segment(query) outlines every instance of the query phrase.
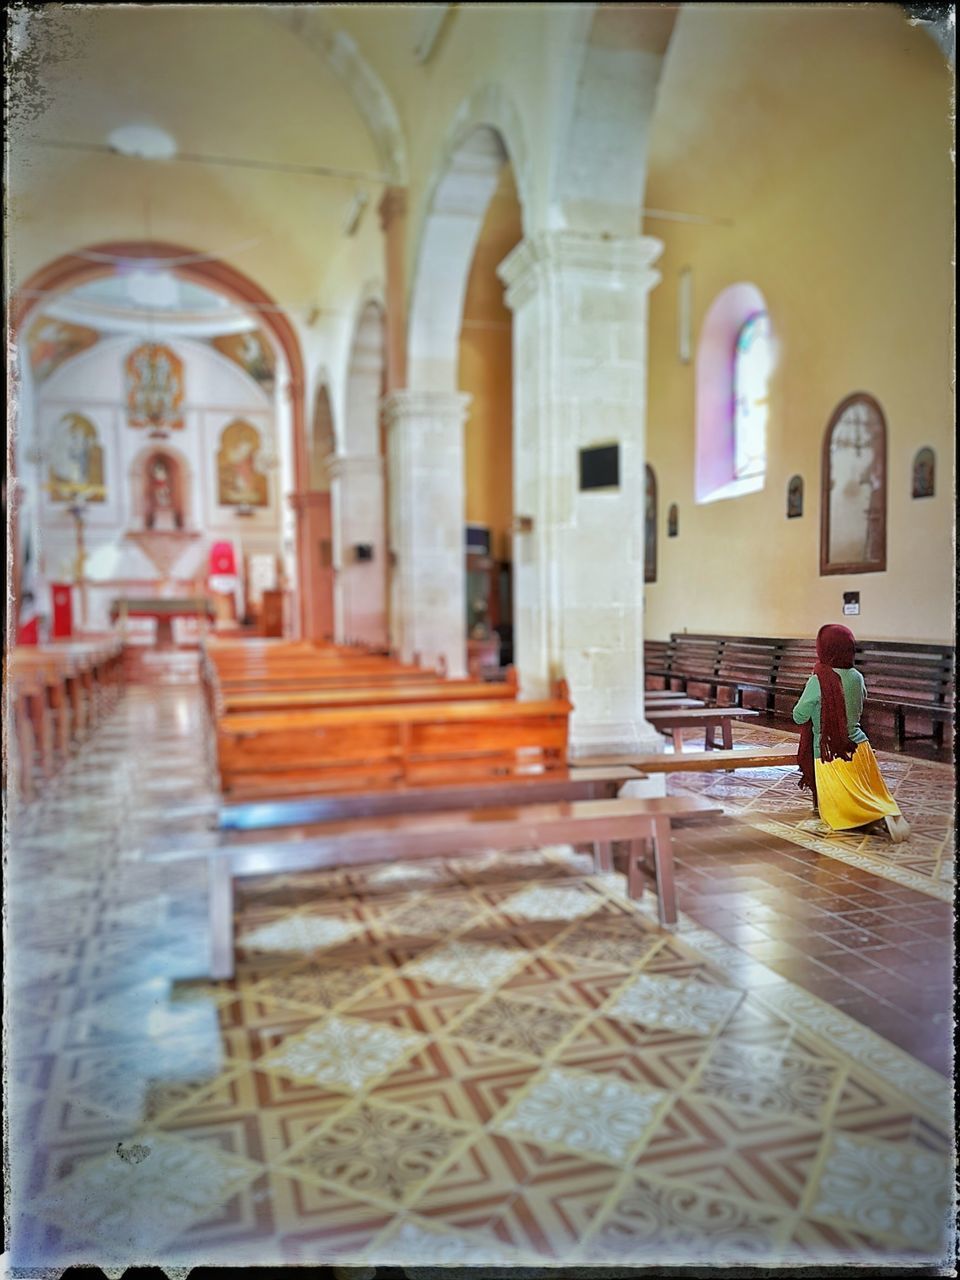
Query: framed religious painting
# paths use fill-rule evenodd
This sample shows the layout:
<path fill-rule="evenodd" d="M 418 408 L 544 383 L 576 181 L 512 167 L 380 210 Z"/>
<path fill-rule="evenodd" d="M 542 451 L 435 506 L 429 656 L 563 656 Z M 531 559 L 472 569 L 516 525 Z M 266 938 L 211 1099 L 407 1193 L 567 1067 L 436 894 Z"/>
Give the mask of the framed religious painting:
<path fill-rule="evenodd" d="M 793 475 L 788 483 L 787 498 L 787 509 L 786 513 L 788 520 L 802 517 L 803 513 L 804 491 L 804 484 L 801 475 Z"/>
<path fill-rule="evenodd" d="M 62 415 L 54 431 L 47 480 L 47 489 L 52 502 L 69 502 L 79 497 L 89 501 L 103 503 L 107 496 L 104 473 L 104 451 L 95 425 L 88 417 L 76 412 L 67 412 Z"/>
<path fill-rule="evenodd" d="M 917 499 L 922 498 L 933 497 L 935 493 L 935 470 L 936 462 L 934 450 L 928 447 L 924 447 L 917 452 L 914 458 L 912 468 L 912 498 Z"/>
<path fill-rule="evenodd" d="M 881 407 L 873 397 L 863 393 L 857 393 L 844 399 L 835 409 L 825 432 L 822 457 L 821 533 L 820 571 L 822 575 L 881 572 L 886 570 L 887 471 L 887 427 Z"/>
<path fill-rule="evenodd" d="M 655 473 L 648 463 L 645 469 L 645 511 L 644 534 L 644 582 L 649 583 L 656 582 L 657 573 L 657 483 Z"/>

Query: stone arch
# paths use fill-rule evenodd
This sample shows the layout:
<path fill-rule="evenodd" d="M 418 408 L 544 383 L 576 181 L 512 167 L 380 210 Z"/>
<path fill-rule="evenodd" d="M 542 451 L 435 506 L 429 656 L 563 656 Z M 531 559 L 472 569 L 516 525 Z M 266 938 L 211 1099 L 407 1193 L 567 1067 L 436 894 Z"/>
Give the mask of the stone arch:
<path fill-rule="evenodd" d="M 347 371 L 345 412 L 343 431 L 343 454 L 374 456 L 381 452 L 380 429 L 380 403 L 386 391 L 386 314 L 382 298 L 368 293 L 361 302 L 354 325 Z"/>
<path fill-rule="evenodd" d="M 636 6 L 596 5 L 574 25 L 566 81 L 570 88 L 559 112 L 561 124 L 553 162 L 548 221 L 552 227 L 630 236 L 640 233 L 648 144 L 658 83 L 680 6 Z"/>
<path fill-rule="evenodd" d="M 250 277 L 228 263 L 181 245 L 149 241 L 102 242 L 58 257 L 25 279 L 11 300 L 8 323 L 9 329 L 8 353 L 14 352 L 29 320 L 40 310 L 49 294 L 65 291 L 112 272 L 117 259 L 158 264 L 185 278 L 221 292 L 241 305 L 248 304 L 258 307 L 258 315 L 285 362 L 289 405 L 293 487 L 299 495 L 307 490 L 309 470 L 305 424 L 304 365 L 300 342 L 290 319 L 277 308 L 272 297 Z M 312 580 L 311 548 L 303 519 L 299 521 L 297 532 L 297 614 L 301 631 L 309 635 L 305 585 Z M 13 524 L 12 535 L 15 575 L 19 572 L 17 524 Z M 12 476 L 14 455 L 12 431 L 8 433 L 8 471 Z M 16 358 L 8 354 L 8 365 L 12 359 L 16 371 Z"/>
<path fill-rule="evenodd" d="M 314 396 L 310 427 L 309 450 L 309 488 L 311 492 L 328 492 L 330 487 L 330 461 L 336 451 L 336 437 L 329 378 L 323 373 L 318 379 Z"/>
<path fill-rule="evenodd" d="M 369 130 L 384 169 L 384 176 L 391 185 L 407 185 L 407 165 L 406 144 L 398 113 L 392 99 L 383 82 L 361 52 L 355 41 L 344 31 L 332 30 L 315 10 L 308 15 L 301 8 L 286 9 L 279 7 L 262 11 L 265 18 L 287 30 L 319 56 L 327 67 L 343 82 L 358 112 Z"/>
<path fill-rule="evenodd" d="M 499 85 L 487 84 L 477 89 L 458 109 L 426 196 L 420 222 L 408 330 L 408 384 L 411 389 L 451 391 L 456 389 L 458 343 L 467 279 L 484 217 L 504 164 L 512 163 L 526 232 L 528 225 L 532 188 L 530 157 L 519 112 Z"/>

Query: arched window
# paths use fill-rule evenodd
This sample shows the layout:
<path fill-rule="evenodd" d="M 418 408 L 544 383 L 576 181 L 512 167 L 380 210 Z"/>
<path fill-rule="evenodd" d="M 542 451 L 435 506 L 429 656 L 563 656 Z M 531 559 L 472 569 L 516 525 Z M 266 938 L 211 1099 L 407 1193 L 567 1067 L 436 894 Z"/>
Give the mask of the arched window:
<path fill-rule="evenodd" d="M 821 521 L 821 574 L 846 574 L 884 571 L 886 567 L 886 423 L 880 405 L 869 395 L 858 393 L 846 398 L 835 410 L 826 430 L 823 447 Z"/>
<path fill-rule="evenodd" d="M 646 469 L 645 515 L 644 568 L 644 582 L 649 583 L 656 582 L 657 558 L 657 481 L 652 467 L 647 463 Z"/>
<path fill-rule="evenodd" d="M 758 477 L 762 480 L 766 469 L 766 431 L 769 401 L 768 386 L 771 367 L 771 351 L 769 317 L 765 312 L 759 312 L 748 319 L 742 326 L 737 336 L 734 357 L 734 479 L 739 480 Z"/>
<path fill-rule="evenodd" d="M 699 504 L 761 490 L 765 482 L 770 379 L 774 362 L 774 346 L 771 325 L 764 297 L 754 285 L 742 282 L 723 291 L 713 302 L 703 322 L 697 352 L 696 383 L 696 497 Z"/>

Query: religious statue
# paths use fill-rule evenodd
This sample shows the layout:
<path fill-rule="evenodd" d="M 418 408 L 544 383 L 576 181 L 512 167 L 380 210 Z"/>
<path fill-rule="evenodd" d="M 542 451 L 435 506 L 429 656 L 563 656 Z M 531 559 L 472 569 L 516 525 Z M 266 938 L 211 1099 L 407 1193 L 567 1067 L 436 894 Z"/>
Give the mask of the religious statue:
<path fill-rule="evenodd" d="M 183 516 L 178 489 L 178 477 L 173 460 L 162 454 L 157 454 L 149 459 L 146 469 L 145 524 L 147 529 L 165 526 L 180 530 L 183 526 Z"/>

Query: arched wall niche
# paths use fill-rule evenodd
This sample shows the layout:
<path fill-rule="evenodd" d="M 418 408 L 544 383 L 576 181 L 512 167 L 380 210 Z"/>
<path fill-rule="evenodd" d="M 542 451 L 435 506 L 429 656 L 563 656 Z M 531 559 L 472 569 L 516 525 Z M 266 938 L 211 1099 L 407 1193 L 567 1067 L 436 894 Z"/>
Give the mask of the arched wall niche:
<path fill-rule="evenodd" d="M 193 479 L 187 459 L 176 447 L 165 441 L 146 444 L 137 454 L 130 465 L 129 474 L 130 513 L 133 526 L 138 530 L 165 531 L 179 531 L 188 529 L 194 524 L 193 501 Z"/>
<path fill-rule="evenodd" d="M 182 245 L 149 241 L 114 241 L 96 244 L 55 259 L 26 278 L 11 299 L 8 315 L 8 353 L 15 353 L 26 328 L 50 296 L 114 272 L 116 260 L 156 263 L 180 277 L 214 288 L 240 305 L 256 307 L 259 321 L 275 345 L 284 365 L 285 395 L 277 401 L 289 414 L 290 469 L 286 478 L 297 495 L 306 491 L 310 483 L 304 397 L 304 366 L 300 342 L 290 319 L 276 308 L 274 301 L 254 280 L 223 260 L 205 258 L 202 253 Z M 309 634 L 304 586 L 314 570 L 314 553 L 303 519 L 298 519 L 295 543 L 296 589 L 295 628 L 303 634 Z M 15 408 L 8 440 L 8 472 L 15 475 L 13 442 L 19 411 Z M 19 531 L 14 520 L 11 529 L 15 582 L 19 580 Z M 16 354 L 8 354 L 8 367 L 16 374 Z"/>

